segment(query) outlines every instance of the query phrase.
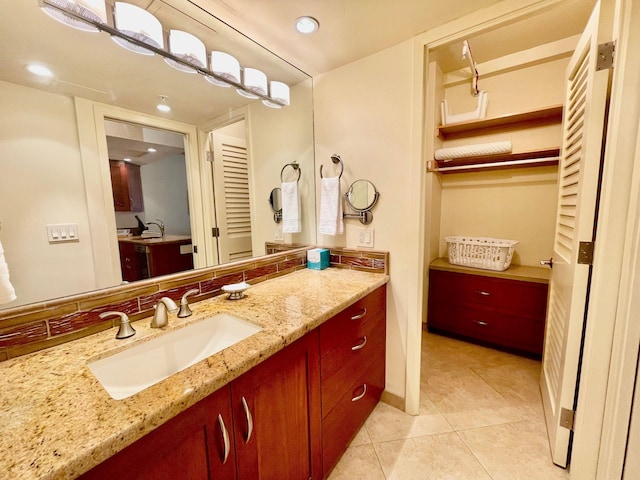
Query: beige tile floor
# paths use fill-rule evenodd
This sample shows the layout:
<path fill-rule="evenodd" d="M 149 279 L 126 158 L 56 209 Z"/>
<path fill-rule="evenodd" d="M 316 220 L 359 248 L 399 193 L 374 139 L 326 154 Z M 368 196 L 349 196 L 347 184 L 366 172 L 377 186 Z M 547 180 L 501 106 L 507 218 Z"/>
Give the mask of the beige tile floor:
<path fill-rule="evenodd" d="M 541 362 L 425 332 L 423 336 L 422 351 L 421 408 L 419 416 L 411 416 L 384 403 L 378 404 L 331 474 L 328 480 L 418 480 L 444 479 L 541 480 L 568 479 L 569 473 L 551 463 L 538 384 Z"/>

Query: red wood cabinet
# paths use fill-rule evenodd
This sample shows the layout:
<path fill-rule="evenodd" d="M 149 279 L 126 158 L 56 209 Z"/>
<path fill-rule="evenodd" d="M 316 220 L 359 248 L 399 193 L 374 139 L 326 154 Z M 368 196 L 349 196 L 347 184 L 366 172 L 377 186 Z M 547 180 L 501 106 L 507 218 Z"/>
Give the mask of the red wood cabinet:
<path fill-rule="evenodd" d="M 449 333 L 485 343 L 538 356 L 542 353 L 544 334 L 548 284 L 446 271 L 430 270 L 429 279 L 428 313 L 427 326 L 430 331 Z"/>
<path fill-rule="evenodd" d="M 139 212 L 144 210 L 143 203 L 142 187 L 140 170 L 140 166 L 138 165 L 121 161 L 110 160 L 110 169 L 115 211 L 122 211 Z"/>
<path fill-rule="evenodd" d="M 323 465 L 326 478 L 379 400 L 385 385 L 386 304 L 386 287 L 381 287 L 319 327 L 320 333 L 322 408 Z"/>

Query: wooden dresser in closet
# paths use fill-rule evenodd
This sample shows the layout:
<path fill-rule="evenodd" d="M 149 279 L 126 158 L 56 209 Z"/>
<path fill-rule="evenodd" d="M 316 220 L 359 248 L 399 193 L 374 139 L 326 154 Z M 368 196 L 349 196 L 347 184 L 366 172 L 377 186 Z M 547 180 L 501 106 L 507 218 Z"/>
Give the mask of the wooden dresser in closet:
<path fill-rule="evenodd" d="M 542 355 L 547 301 L 549 271 L 544 268 L 513 266 L 503 272 L 467 268 L 449 264 L 446 259 L 438 259 L 430 264 L 429 277 L 428 310 L 427 326 L 429 331 L 453 335 L 474 341 L 536 356 Z"/>

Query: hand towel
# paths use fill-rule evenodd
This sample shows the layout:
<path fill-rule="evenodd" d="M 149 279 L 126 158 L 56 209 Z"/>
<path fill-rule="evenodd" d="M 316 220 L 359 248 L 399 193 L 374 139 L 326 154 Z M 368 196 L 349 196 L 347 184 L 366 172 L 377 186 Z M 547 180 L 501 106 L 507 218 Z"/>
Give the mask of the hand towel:
<path fill-rule="evenodd" d="M 442 160 L 446 161 L 458 158 L 464 158 L 476 156 L 495 155 L 505 153 L 510 153 L 512 150 L 512 145 L 511 141 L 502 141 L 498 142 L 467 145 L 456 147 L 444 148 L 436 150 L 435 155 L 435 160 Z"/>
<path fill-rule="evenodd" d="M 339 177 L 332 177 L 330 178 L 321 178 L 321 185 L 320 211 L 319 222 L 319 232 L 323 234 L 336 236 L 335 235 L 344 233 L 343 213 L 342 208 L 342 201 L 340 191 L 340 181 Z"/>
<path fill-rule="evenodd" d="M 298 190 L 298 185 L 297 180 L 293 182 L 284 182 L 281 184 L 282 206 L 282 229 L 283 233 L 297 233 L 301 231 L 300 200 Z"/>
<path fill-rule="evenodd" d="M 3 247 L 0 241 L 0 304 L 5 303 L 9 303 L 17 298 L 15 292 L 14 288 L 10 281 L 8 266 L 5 260 Z"/>

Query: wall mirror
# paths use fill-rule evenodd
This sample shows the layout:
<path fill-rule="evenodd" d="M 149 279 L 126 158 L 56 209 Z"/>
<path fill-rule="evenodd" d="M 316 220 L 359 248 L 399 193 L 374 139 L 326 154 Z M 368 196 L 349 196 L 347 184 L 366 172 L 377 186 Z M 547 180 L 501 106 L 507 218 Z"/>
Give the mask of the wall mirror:
<path fill-rule="evenodd" d="M 379 193 L 373 183 L 367 180 L 360 179 L 351 184 L 345 196 L 348 204 L 358 214 L 345 214 L 344 217 L 350 217 L 359 218 L 362 224 L 370 224 L 373 219 L 371 210 L 377 202 L 379 197 Z"/>
<path fill-rule="evenodd" d="M 273 216 L 275 223 L 280 223 L 282 219 L 282 203 L 281 188 L 277 187 L 272 190 L 269 196 L 269 203 L 274 214 Z"/>
<path fill-rule="evenodd" d="M 259 99 L 247 99 L 230 88 L 215 86 L 198 73 L 187 73 L 171 67 L 158 55 L 140 55 L 121 48 L 104 32 L 82 32 L 59 23 L 42 12 L 38 0 L 14 2 L 0 19 L 3 41 L 0 50 L 0 100 L 4 110 L 0 123 L 0 157 L 4 163 L 0 184 L 0 237 L 18 299 L 0 308 L 9 308 L 121 284 L 118 228 L 136 226 L 135 214 L 145 222 L 164 219 L 169 233 L 180 219 L 192 240 L 194 268 L 199 268 L 265 254 L 264 243 L 272 240 L 271 207 L 262 200 L 270 195 L 271 186 L 280 182 L 281 162 L 296 162 L 303 167 L 300 190 L 303 212 L 303 232 L 285 237 L 286 243 L 309 244 L 316 243 L 312 107 L 312 78 L 222 22 L 193 1 L 165 0 L 132 0 L 128 2 L 147 9 L 161 22 L 166 37 L 171 28 L 188 32 L 203 40 L 208 52 L 218 50 L 234 55 L 243 67 L 259 68 L 271 79 L 288 84 L 291 90 L 291 106 L 270 109 Z M 151 130 L 173 133 L 179 141 L 170 145 L 172 157 L 180 157 L 185 186 L 171 191 L 186 206 L 179 219 L 169 221 L 170 214 L 148 199 L 142 211 L 115 212 L 109 162 L 128 152 L 142 157 L 163 143 Z M 243 199 L 234 205 L 232 190 L 221 200 L 218 183 L 226 173 L 242 177 Z M 78 239 L 52 244 L 47 238 L 47 225 L 77 224 Z M 54 73 L 52 77 L 37 77 L 24 68 L 30 64 L 46 66 Z M 136 132 L 110 133 L 109 122 L 131 126 Z M 220 238 L 243 237 L 242 245 L 228 248 Z M 246 166 L 234 164 L 237 151 L 246 149 Z M 156 107 L 161 102 L 171 107 L 170 112 L 159 112 Z M 234 141 L 233 150 L 227 149 L 229 137 Z"/>

